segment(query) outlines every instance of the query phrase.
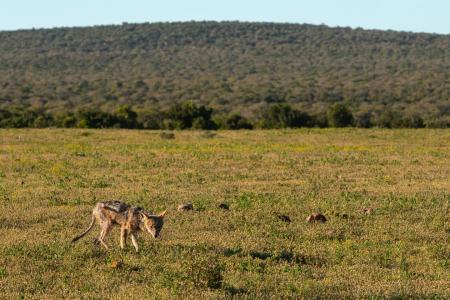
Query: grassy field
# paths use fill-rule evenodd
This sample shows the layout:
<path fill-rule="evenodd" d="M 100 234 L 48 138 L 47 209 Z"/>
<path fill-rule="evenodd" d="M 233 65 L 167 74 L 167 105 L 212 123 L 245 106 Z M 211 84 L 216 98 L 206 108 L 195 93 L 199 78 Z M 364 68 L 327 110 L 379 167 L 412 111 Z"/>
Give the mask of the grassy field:
<path fill-rule="evenodd" d="M 175 139 L 164 139 L 155 131 L 45 129 L 41 130 L 0 130 L 0 298 L 80 298 L 99 299 L 131 297 L 137 299 L 168 298 L 246 298 L 250 299 L 307 298 L 450 298 L 450 293 L 450 130 L 322 130 L 318 129 L 267 131 L 218 132 L 214 133 L 195 131 L 175 132 Z M 118 199 L 158 212 L 169 209 L 161 240 L 154 240 L 145 234 L 139 237 L 141 252 L 136 254 L 130 244 L 123 253 L 119 248 L 117 228 L 109 237 L 110 253 L 92 243 L 99 228 L 73 246 L 68 241 L 88 226 L 93 205 L 98 201 Z M 329 220 L 323 224 L 305 223 L 306 216 L 315 211 L 321 211 Z M 176 205 L 192 201 L 196 210 L 191 212 L 176 212 Z M 282 222 L 276 214 L 287 214 L 293 223 Z M 216 207 L 223 202 L 230 206 L 229 212 Z M 370 207 L 374 209 L 373 214 L 364 214 L 361 209 Z"/>

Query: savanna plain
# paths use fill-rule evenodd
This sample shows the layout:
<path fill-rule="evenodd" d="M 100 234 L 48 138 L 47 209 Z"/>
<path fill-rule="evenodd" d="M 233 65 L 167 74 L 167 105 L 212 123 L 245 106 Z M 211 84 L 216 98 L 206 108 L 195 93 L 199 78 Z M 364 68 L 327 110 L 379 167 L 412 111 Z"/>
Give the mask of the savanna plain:
<path fill-rule="evenodd" d="M 67 298 L 116 299 L 128 297 L 136 299 L 256 299 L 423 298 L 446 299 L 450 298 L 450 209 L 450 130 L 314 129 L 259 131 L 175 131 L 173 136 L 156 131 L 60 129 L 4 129 L 0 134 L 0 299 L 30 298 L 49 299 Z M 88 227 L 94 203 L 105 200 L 120 200 L 156 212 L 168 210 L 161 239 L 156 240 L 143 232 L 138 239 L 141 250 L 137 254 L 129 243 L 124 251 L 120 251 L 118 227 L 108 236 L 109 252 L 92 242 L 99 232 L 98 226 L 89 235 L 72 246 L 69 241 Z M 328 220 L 324 223 L 306 223 L 306 219 L 312 212 L 322 212 Z M 177 212 L 177 204 L 193 203 L 194 211 Z M 221 203 L 228 204 L 229 210 L 218 208 Z"/>

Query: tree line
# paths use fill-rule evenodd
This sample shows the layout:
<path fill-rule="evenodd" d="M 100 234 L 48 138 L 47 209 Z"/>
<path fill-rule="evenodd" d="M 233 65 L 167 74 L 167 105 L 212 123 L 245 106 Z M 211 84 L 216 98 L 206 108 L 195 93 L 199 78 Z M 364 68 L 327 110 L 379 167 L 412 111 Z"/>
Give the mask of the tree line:
<path fill-rule="evenodd" d="M 325 113 L 312 115 L 294 108 L 288 104 L 273 104 L 262 109 L 255 119 L 245 117 L 238 113 L 224 114 L 215 114 L 213 109 L 203 105 L 198 106 L 192 100 L 175 104 L 165 111 L 151 110 L 134 111 L 129 105 L 121 105 L 113 112 L 107 112 L 99 110 L 85 109 L 79 109 L 74 112 L 57 113 L 53 114 L 42 110 L 22 109 L 18 108 L 10 110 L 0 109 L 0 128 L 37 128 L 52 127 L 75 128 L 116 128 L 139 129 L 167 129 L 171 130 L 198 129 L 216 130 L 221 129 L 231 130 L 246 129 L 273 129 L 311 127 L 357 127 L 368 128 L 372 127 L 397 128 L 449 127 L 450 123 L 443 126 L 436 126 L 432 123 L 428 125 L 418 114 L 412 115 L 403 115 L 397 111 L 387 110 L 378 115 L 369 112 L 355 115 L 347 105 L 341 103 L 337 103 L 329 106 Z"/>

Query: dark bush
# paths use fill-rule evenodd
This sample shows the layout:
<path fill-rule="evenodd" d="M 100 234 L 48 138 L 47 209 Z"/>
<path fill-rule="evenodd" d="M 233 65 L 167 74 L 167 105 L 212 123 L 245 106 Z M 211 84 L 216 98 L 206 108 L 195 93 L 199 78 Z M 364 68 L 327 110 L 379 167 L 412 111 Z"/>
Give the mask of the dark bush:
<path fill-rule="evenodd" d="M 163 126 L 163 117 L 161 113 L 155 110 L 147 110 L 143 111 L 139 111 L 137 115 L 137 123 L 138 121 L 140 127 L 144 129 L 161 129 Z"/>
<path fill-rule="evenodd" d="M 328 124 L 332 127 L 344 127 L 351 126 L 353 123 L 353 115 L 346 105 L 339 103 L 337 103 L 331 106 L 330 106 L 327 112 L 327 114 Z"/>
<path fill-rule="evenodd" d="M 361 128 L 369 128 L 373 126 L 372 121 L 372 113 L 369 111 L 365 111 L 367 112 L 363 112 L 359 113 L 355 116 L 354 123 L 355 126 Z"/>
<path fill-rule="evenodd" d="M 321 112 L 314 114 L 312 117 L 313 120 L 312 123 L 315 127 L 324 128 L 328 127 L 329 126 L 326 112 Z"/>
<path fill-rule="evenodd" d="M 262 114 L 260 117 L 260 127 L 270 129 L 277 128 L 290 128 L 312 126 L 312 118 L 308 114 L 294 109 L 290 106 L 286 104 L 276 104 L 270 106 L 262 112 Z"/>
<path fill-rule="evenodd" d="M 378 127 L 385 128 L 397 128 L 402 127 L 403 122 L 402 117 L 402 116 L 399 112 L 390 110 L 388 109 L 381 113 L 378 119 L 376 124 Z"/>
<path fill-rule="evenodd" d="M 424 121 L 420 115 L 416 114 L 406 115 L 402 120 L 402 127 L 411 128 L 424 128 L 425 126 L 425 125 Z"/>
<path fill-rule="evenodd" d="M 216 123 L 217 123 L 219 128 L 222 129 L 234 130 L 243 129 L 253 129 L 253 126 L 250 121 L 246 118 L 240 115 L 240 114 L 235 113 L 233 114 L 224 116 L 217 118 Z"/>
<path fill-rule="evenodd" d="M 138 128 L 140 127 L 137 121 L 137 113 L 131 109 L 128 105 L 121 105 L 116 112 L 115 117 L 120 125 L 121 128 Z"/>
<path fill-rule="evenodd" d="M 83 128 L 103 128 L 114 127 L 121 123 L 118 118 L 111 114 L 98 110 L 79 110 L 75 115 L 77 122 L 76 127 Z"/>
<path fill-rule="evenodd" d="M 164 122 L 174 129 L 186 129 L 190 128 L 203 129 L 215 129 L 217 128 L 216 124 L 212 121 L 211 117 L 212 113 L 212 109 L 208 108 L 204 106 L 197 107 L 193 102 L 189 101 L 187 102 L 179 103 L 172 106 L 165 114 L 166 121 Z"/>

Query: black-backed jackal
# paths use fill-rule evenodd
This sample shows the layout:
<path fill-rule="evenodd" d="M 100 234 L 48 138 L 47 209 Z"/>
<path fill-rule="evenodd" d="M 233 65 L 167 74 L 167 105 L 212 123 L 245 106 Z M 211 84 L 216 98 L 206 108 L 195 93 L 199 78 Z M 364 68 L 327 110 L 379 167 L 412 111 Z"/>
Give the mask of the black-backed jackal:
<path fill-rule="evenodd" d="M 128 235 L 130 235 L 132 243 L 137 252 L 139 250 L 137 242 L 137 232 L 142 231 L 147 231 L 155 238 L 159 238 L 162 227 L 163 227 L 165 211 L 158 215 L 153 215 L 141 208 L 132 206 L 119 201 L 108 201 L 104 202 L 98 202 L 95 206 L 92 213 L 92 221 L 87 230 L 72 240 L 72 244 L 87 234 L 93 227 L 96 221 L 97 221 L 101 228 L 101 232 L 97 241 L 107 249 L 109 248 L 105 241 L 106 236 L 114 225 L 120 225 L 120 247 L 124 249 Z"/>

